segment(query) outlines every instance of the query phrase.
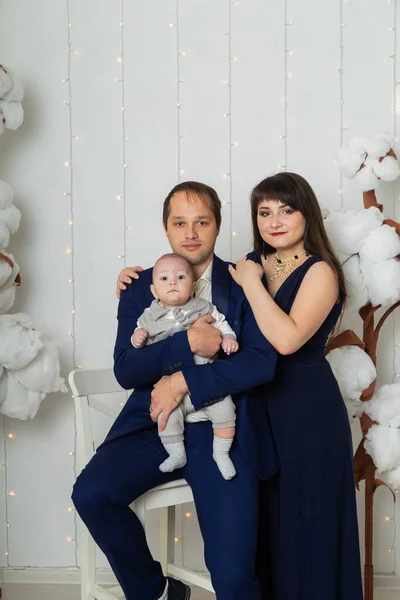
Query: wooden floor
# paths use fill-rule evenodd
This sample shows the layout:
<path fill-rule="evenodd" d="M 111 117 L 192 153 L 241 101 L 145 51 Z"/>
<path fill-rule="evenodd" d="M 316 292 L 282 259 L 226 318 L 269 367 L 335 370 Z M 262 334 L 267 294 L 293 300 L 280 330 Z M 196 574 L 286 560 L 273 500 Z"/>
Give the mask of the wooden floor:
<path fill-rule="evenodd" d="M 80 600 L 79 586 L 73 585 L 50 585 L 28 584 L 3 584 L 3 600 Z M 375 600 L 400 600 L 400 590 L 397 591 L 380 589 L 376 591 Z M 193 588 L 191 600 L 210 600 L 215 599 L 215 595 L 198 588 Z"/>
<path fill-rule="evenodd" d="M 2 588 L 3 594 L 2 600 L 80 600 L 80 586 L 76 585 L 50 585 L 28 584 L 3 584 Z M 215 595 L 209 592 L 193 587 L 192 592 L 191 600 L 210 600 L 215 599 Z"/>

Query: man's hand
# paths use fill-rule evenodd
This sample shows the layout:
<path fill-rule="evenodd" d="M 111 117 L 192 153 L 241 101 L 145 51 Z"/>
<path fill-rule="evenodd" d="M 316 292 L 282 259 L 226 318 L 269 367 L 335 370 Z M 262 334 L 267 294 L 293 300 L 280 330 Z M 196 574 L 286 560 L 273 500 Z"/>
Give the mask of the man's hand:
<path fill-rule="evenodd" d="M 143 271 L 143 268 L 140 266 L 135 266 L 133 267 L 127 267 L 122 270 L 118 276 L 116 292 L 117 297 L 119 300 L 121 290 L 126 290 L 126 284 L 132 283 L 132 279 L 139 279 L 139 273 Z"/>
<path fill-rule="evenodd" d="M 239 347 L 239 346 L 238 342 L 234 339 L 230 338 L 224 338 L 222 342 L 222 347 L 224 351 L 227 355 L 229 355 L 238 351 Z"/>
<path fill-rule="evenodd" d="M 159 427 L 160 432 L 164 430 L 171 412 L 179 405 L 183 398 L 188 392 L 187 384 L 181 372 L 177 372 L 170 376 L 165 376 L 155 384 L 151 396 L 150 414 L 151 418 L 156 423 L 160 414 L 161 416 Z"/>
<path fill-rule="evenodd" d="M 216 321 L 211 315 L 203 315 L 197 319 L 188 331 L 188 339 L 191 350 L 193 354 L 197 354 L 206 358 L 211 358 L 219 351 L 222 340 L 221 332 L 210 324 Z"/>
<path fill-rule="evenodd" d="M 146 342 L 148 338 L 148 333 L 145 329 L 141 328 L 138 328 L 134 333 L 131 338 L 132 345 L 137 348 L 141 348 Z"/>

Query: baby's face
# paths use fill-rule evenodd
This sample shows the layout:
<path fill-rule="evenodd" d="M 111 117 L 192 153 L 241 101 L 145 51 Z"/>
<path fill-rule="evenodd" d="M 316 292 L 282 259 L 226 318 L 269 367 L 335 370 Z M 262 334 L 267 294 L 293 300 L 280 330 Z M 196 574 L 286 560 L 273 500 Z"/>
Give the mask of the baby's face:
<path fill-rule="evenodd" d="M 173 258 L 168 258 L 158 262 L 153 271 L 153 282 L 152 289 L 153 295 L 161 301 L 165 307 L 179 307 L 184 305 L 190 298 L 193 294 L 193 273 L 185 261 Z"/>

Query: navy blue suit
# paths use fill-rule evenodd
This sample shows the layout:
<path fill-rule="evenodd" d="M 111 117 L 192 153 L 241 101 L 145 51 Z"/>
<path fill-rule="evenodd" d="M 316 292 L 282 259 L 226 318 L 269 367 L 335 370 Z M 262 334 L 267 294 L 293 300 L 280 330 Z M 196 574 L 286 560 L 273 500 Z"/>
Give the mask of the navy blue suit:
<path fill-rule="evenodd" d="M 118 313 L 118 331 L 114 353 L 114 369 L 117 380 L 125 389 L 135 389 L 96 454 L 78 478 L 74 488 L 73 499 L 79 513 L 91 532 L 96 542 L 105 553 L 125 593 L 127 600 L 154 600 L 162 594 L 165 584 L 159 563 L 152 559 L 139 521 L 128 506 L 133 500 L 156 485 L 184 477 L 192 487 L 200 525 L 205 544 L 205 559 L 210 572 L 218 600 L 260 600 L 261 594 L 255 572 L 255 558 L 257 546 L 259 480 L 271 478 L 278 470 L 278 462 L 265 405 L 265 383 L 273 379 L 276 363 L 276 352 L 260 332 L 241 288 L 231 279 L 227 263 L 214 256 L 212 276 L 212 301 L 225 316 L 237 335 L 240 347 L 239 352 L 228 357 L 224 356 L 210 364 L 195 365 L 186 332 L 180 332 L 167 339 L 136 350 L 130 340 L 138 318 L 153 299 L 150 290 L 152 269 L 145 271 L 121 295 Z M 237 431 L 231 454 L 238 475 L 229 482 L 223 479 L 212 457 L 213 432 L 210 422 L 186 423 L 185 440 L 188 462 L 184 468 L 168 474 L 160 473 L 158 466 L 167 456 L 159 439 L 156 426 L 149 417 L 152 385 L 162 377 L 177 371 L 183 371 L 195 409 L 199 409 L 229 394 L 233 395 L 237 412 Z"/>

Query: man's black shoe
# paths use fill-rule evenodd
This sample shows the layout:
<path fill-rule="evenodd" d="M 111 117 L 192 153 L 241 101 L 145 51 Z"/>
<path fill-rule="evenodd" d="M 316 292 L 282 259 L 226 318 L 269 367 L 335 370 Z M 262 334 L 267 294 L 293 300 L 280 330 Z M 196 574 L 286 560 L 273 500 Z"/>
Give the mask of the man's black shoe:
<path fill-rule="evenodd" d="M 168 590 L 168 600 L 189 600 L 191 595 L 191 590 L 189 586 L 178 580 L 174 579 L 170 577 L 167 577 L 169 583 Z"/>

